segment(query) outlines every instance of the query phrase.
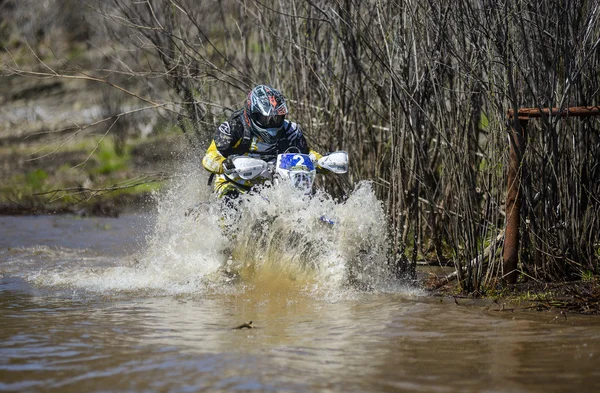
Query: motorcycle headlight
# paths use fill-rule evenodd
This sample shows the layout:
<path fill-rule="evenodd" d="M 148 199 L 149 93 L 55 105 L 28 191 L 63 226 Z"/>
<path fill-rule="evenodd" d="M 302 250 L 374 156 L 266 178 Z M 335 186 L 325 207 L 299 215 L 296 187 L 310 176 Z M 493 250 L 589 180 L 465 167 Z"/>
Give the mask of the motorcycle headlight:
<path fill-rule="evenodd" d="M 310 172 L 295 172 L 290 174 L 291 184 L 296 188 L 303 191 L 307 194 L 311 192 L 314 180 L 315 174 Z"/>

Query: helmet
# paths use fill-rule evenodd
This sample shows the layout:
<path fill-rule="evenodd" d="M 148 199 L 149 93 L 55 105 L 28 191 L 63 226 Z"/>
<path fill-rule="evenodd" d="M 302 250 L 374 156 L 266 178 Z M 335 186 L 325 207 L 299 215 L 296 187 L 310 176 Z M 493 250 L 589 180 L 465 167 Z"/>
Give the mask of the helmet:
<path fill-rule="evenodd" d="M 248 95 L 245 110 L 245 119 L 255 135 L 260 137 L 263 141 L 270 144 L 275 142 L 277 135 L 282 128 L 286 116 L 288 111 L 283 95 L 277 90 L 267 85 L 258 85 L 250 91 Z"/>

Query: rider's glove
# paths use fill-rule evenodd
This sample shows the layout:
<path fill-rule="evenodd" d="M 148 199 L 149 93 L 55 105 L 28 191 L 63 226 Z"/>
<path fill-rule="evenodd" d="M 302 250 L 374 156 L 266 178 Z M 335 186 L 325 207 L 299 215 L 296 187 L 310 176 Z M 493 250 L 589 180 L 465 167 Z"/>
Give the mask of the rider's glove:
<path fill-rule="evenodd" d="M 222 164 L 224 173 L 227 175 L 231 175 L 234 171 L 235 170 L 235 166 L 233 162 L 235 155 L 234 155 L 227 157 L 223 162 Z"/>

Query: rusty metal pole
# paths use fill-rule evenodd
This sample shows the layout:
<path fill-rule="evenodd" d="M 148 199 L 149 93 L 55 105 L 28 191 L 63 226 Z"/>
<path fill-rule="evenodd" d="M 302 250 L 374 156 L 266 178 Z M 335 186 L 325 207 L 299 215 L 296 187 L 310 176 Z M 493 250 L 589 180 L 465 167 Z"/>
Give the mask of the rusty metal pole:
<path fill-rule="evenodd" d="M 503 279 L 509 283 L 515 283 L 518 278 L 519 228 L 521 219 L 520 214 L 522 191 L 521 187 L 523 159 L 527 138 L 527 126 L 530 118 L 539 118 L 543 116 L 564 118 L 573 117 L 585 117 L 600 116 L 600 105 L 563 108 L 521 108 L 517 109 L 518 122 L 515 118 L 515 112 L 512 108 L 507 112 L 510 123 L 509 138 L 510 151 L 506 205 L 506 224 L 503 257 Z"/>
<path fill-rule="evenodd" d="M 526 133 L 529 117 L 519 117 L 518 121 L 512 118 L 509 133 L 510 156 L 509 160 L 507 193 L 506 204 L 506 225 L 503 258 L 503 278 L 508 283 L 516 283 L 518 276 L 517 266 L 518 264 L 520 213 L 522 192 L 521 188 L 523 157 L 526 146 Z"/>
<path fill-rule="evenodd" d="M 573 107 L 561 109 L 557 108 L 520 108 L 516 111 L 520 118 L 528 117 L 526 118 L 538 118 L 543 116 L 554 117 L 559 117 L 563 118 L 568 117 L 585 117 L 600 116 L 600 106 L 596 105 L 597 106 Z M 510 109 L 508 113 L 509 120 L 514 117 L 514 110 Z"/>

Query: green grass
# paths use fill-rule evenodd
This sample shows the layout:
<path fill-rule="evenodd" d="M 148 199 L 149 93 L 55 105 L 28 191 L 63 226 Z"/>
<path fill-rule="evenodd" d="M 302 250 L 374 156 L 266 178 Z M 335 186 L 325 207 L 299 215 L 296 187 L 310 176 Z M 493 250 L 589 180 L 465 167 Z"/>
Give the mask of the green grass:
<path fill-rule="evenodd" d="M 88 137 L 82 140 L 74 141 L 62 147 L 59 152 L 63 156 L 52 156 L 31 162 L 37 164 L 29 170 L 20 173 L 15 168 L 11 176 L 10 171 L 0 184 L 0 201 L 7 206 L 20 206 L 25 209 L 32 208 L 60 209 L 64 207 L 82 208 L 106 204 L 112 206 L 128 205 L 137 201 L 143 196 L 151 194 L 161 189 L 163 183 L 159 181 L 135 185 L 144 180 L 136 168 L 132 151 L 134 146 L 143 148 L 146 144 L 150 146 L 170 139 L 172 135 L 163 133 L 160 137 L 142 140 L 128 140 L 122 155 L 116 153 L 112 138 Z M 45 145 L 41 143 L 30 145 L 0 149 L 0 153 L 13 154 L 17 157 L 30 158 Z M 125 187 L 112 191 L 101 191 L 116 187 Z M 69 161 L 56 162 L 62 159 Z"/>
<path fill-rule="evenodd" d="M 20 201 L 30 195 L 41 192 L 47 191 L 50 187 L 48 184 L 48 180 L 49 176 L 47 172 L 42 169 L 36 169 L 36 170 L 28 172 L 24 174 L 19 174 L 14 176 L 0 188 L 0 194 L 8 195 L 13 199 Z"/>
<path fill-rule="evenodd" d="M 116 153 L 114 144 L 111 139 L 106 139 L 98 143 L 97 148 L 90 158 L 98 164 L 91 171 L 91 173 L 105 175 L 113 173 L 128 168 L 129 164 L 130 156 L 129 152 L 130 148 L 126 146 L 124 154 L 120 155 Z"/>
<path fill-rule="evenodd" d="M 586 270 L 581 273 L 581 280 L 584 282 L 593 282 L 595 279 L 593 272 L 589 271 L 590 270 Z"/>
<path fill-rule="evenodd" d="M 37 169 L 24 175 L 24 180 L 27 187 L 34 191 L 37 190 L 42 190 L 45 185 L 48 178 L 47 172 L 42 169 Z"/>

